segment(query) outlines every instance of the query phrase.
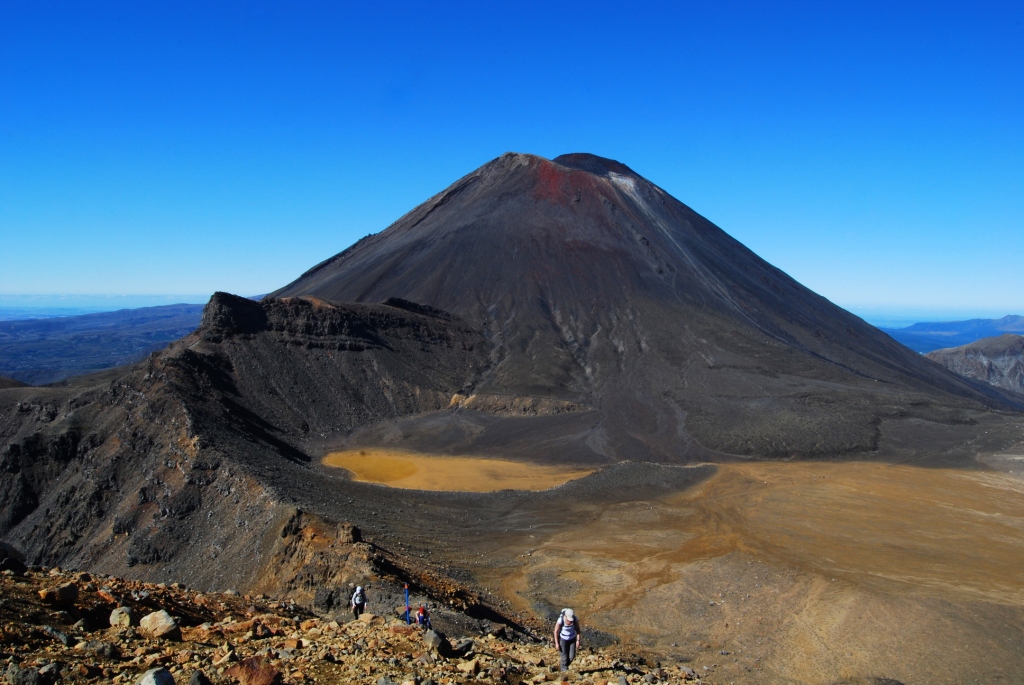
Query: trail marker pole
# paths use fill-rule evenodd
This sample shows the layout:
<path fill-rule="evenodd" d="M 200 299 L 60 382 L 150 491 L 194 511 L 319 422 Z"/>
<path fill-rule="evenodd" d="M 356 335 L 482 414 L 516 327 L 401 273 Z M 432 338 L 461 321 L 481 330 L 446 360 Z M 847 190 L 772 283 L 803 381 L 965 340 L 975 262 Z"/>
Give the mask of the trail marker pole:
<path fill-rule="evenodd" d="M 410 614 L 409 595 L 409 588 L 408 583 L 404 583 L 405 595 L 405 618 L 408 626 L 411 622 Z"/>

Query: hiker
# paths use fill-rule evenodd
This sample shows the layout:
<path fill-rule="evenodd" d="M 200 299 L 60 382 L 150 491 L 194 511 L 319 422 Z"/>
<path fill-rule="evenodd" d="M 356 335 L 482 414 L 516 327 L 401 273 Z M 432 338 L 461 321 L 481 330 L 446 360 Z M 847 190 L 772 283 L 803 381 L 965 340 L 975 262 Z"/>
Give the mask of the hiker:
<path fill-rule="evenodd" d="M 366 601 L 366 596 L 362 586 L 357 586 L 351 598 L 351 606 L 354 618 L 358 620 L 361 614 L 365 611 Z"/>
<path fill-rule="evenodd" d="M 416 620 L 418 625 L 425 628 L 432 629 L 429 613 L 425 606 L 421 605 L 418 610 L 416 616 Z"/>
<path fill-rule="evenodd" d="M 560 652 L 560 671 L 567 671 L 575 656 L 580 646 L 581 634 L 581 623 L 570 607 L 562 610 L 556 622 L 553 635 L 555 646 Z"/>

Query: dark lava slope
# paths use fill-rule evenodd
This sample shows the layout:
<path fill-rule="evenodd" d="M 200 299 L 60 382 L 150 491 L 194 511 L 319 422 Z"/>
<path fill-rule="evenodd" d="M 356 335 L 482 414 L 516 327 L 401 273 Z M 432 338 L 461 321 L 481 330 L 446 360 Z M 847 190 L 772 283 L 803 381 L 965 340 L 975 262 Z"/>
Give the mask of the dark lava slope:
<path fill-rule="evenodd" d="M 603 460 L 686 460 L 721 453 L 766 457 L 852 454 L 877 449 L 880 424 L 887 419 L 914 418 L 943 423 L 964 421 L 964 410 L 1014 406 L 1014 401 L 949 373 L 788 277 L 704 218 L 622 164 L 588 154 L 564 155 L 553 160 L 511 153 L 490 162 L 402 217 L 394 224 L 315 267 L 272 296 L 311 296 L 337 302 L 373 302 L 396 296 L 449 311 L 482 328 L 491 347 L 489 368 L 473 383 L 472 392 L 490 396 L 554 398 L 592 409 L 592 417 L 566 417 L 561 430 L 549 418 L 539 427 L 546 440 L 532 440 L 525 425 L 462 413 L 408 423 L 406 447 L 455 451 L 500 451 Z M 370 429 L 356 441 L 386 442 L 384 434 Z"/>

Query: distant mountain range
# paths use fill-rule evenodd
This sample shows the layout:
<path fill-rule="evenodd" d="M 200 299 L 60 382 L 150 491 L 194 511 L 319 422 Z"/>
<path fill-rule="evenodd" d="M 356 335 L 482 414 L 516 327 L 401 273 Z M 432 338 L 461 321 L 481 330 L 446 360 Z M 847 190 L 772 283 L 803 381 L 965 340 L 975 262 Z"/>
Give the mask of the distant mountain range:
<path fill-rule="evenodd" d="M 201 320 L 203 304 L 176 304 L 65 317 L 11 321 L 0 321 L 0 374 L 32 385 L 39 385 L 61 381 L 73 376 L 94 372 L 134 362 L 195 330 Z"/>
<path fill-rule="evenodd" d="M 880 328 L 887 334 L 904 345 L 922 354 L 940 349 L 957 347 L 971 343 L 984 338 L 1000 336 L 1006 333 L 1024 334 L 1024 316 L 1010 315 L 999 319 L 974 319 L 965 321 L 918 323 L 905 328 Z"/>

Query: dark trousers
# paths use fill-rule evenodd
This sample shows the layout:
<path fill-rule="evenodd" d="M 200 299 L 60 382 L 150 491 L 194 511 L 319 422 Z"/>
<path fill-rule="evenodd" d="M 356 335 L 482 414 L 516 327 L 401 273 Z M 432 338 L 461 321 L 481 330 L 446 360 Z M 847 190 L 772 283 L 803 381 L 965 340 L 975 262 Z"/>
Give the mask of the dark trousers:
<path fill-rule="evenodd" d="M 561 655 L 560 660 L 560 671 L 567 671 L 571 662 L 575 659 L 576 653 L 576 639 L 566 640 L 559 638 L 559 650 Z"/>
<path fill-rule="evenodd" d="M 365 608 L 365 603 L 361 604 L 353 604 L 353 612 L 354 618 L 358 620 L 360 615 L 364 612 Z"/>

